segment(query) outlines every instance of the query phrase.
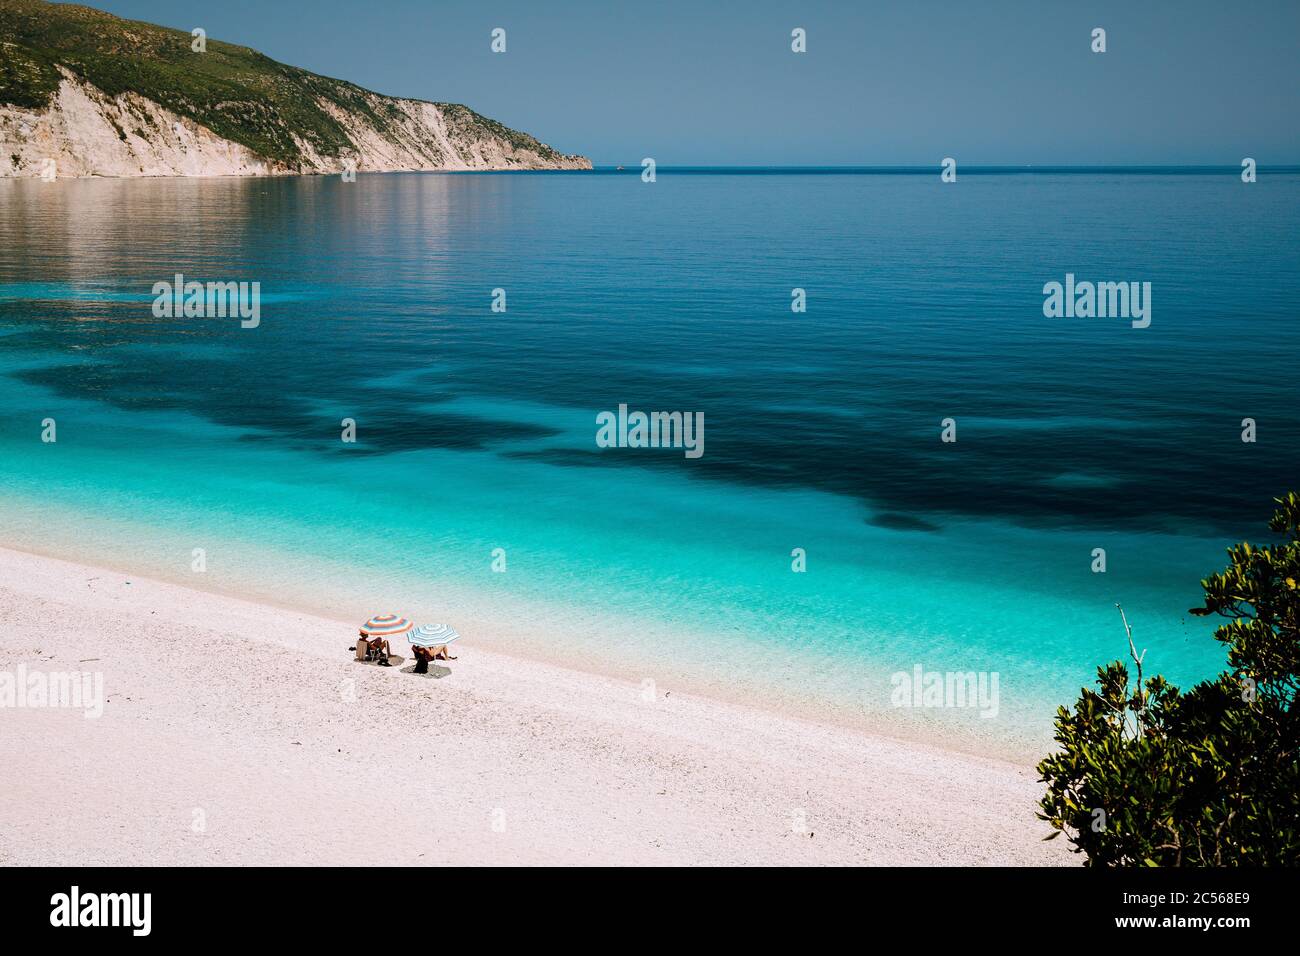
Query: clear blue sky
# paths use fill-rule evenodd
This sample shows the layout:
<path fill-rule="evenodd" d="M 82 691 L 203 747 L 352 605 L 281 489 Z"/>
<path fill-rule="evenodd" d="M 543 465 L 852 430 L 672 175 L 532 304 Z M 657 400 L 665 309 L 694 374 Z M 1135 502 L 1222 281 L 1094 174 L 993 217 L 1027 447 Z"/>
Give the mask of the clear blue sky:
<path fill-rule="evenodd" d="M 1235 163 L 1247 155 L 1266 165 L 1300 162 L 1300 0 L 828 0 L 798 3 L 763 0 L 549 0 L 99 0 L 90 4 L 123 16 L 180 28 L 205 27 L 210 37 L 249 45 L 279 60 L 386 93 L 460 103 L 599 164 L 634 163 L 649 155 L 663 164 L 935 164 L 948 155 L 965 164 Z M 507 29 L 508 51 L 490 53 L 489 34 L 494 26 Z M 1107 53 L 1090 52 L 1090 32 L 1099 25 L 1107 30 Z M 790 30 L 807 29 L 808 53 L 790 52 Z"/>

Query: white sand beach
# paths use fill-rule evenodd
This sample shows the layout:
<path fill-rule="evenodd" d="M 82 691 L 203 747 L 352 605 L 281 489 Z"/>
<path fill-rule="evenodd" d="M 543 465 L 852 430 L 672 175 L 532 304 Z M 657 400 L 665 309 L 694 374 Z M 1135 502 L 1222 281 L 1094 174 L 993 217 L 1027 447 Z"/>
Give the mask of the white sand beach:
<path fill-rule="evenodd" d="M 439 676 L 414 676 L 405 641 L 394 642 L 404 661 L 386 670 L 350 660 L 357 622 L 331 620 L 55 559 L 0 548 L 0 674 L 100 673 L 105 701 L 98 719 L 71 708 L 29 706 L 0 708 L 0 766 L 4 767 L 5 798 L 0 804 L 0 865 L 464 864 L 1069 864 L 1076 861 L 1033 815 L 1039 788 L 1032 768 L 659 688 L 650 700 L 639 684 L 483 650 L 468 634 Z"/>

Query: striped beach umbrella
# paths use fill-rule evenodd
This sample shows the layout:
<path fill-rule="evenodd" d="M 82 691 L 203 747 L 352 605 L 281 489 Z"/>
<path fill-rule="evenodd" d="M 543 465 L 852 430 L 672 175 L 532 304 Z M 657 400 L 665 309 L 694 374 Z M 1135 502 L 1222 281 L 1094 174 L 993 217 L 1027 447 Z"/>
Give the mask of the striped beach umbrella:
<path fill-rule="evenodd" d="M 457 640 L 461 635 L 453 628 L 444 624 L 426 624 L 414 629 L 407 634 L 410 644 L 423 647 L 435 647 L 447 645 Z"/>
<path fill-rule="evenodd" d="M 373 616 L 359 629 L 365 637 L 387 637 L 400 635 L 411 631 L 414 626 L 412 622 L 405 618 L 395 614 L 387 614 Z"/>

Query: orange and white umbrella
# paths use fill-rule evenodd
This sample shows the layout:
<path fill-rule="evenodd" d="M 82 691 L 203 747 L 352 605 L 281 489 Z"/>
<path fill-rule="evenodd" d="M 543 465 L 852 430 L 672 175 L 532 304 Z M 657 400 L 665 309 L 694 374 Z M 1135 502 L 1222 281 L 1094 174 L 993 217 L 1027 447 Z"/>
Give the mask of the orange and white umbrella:
<path fill-rule="evenodd" d="M 360 633 L 366 637 L 389 637 L 404 634 L 412 630 L 414 626 L 410 620 L 395 614 L 387 614 L 372 616 L 360 629 Z"/>

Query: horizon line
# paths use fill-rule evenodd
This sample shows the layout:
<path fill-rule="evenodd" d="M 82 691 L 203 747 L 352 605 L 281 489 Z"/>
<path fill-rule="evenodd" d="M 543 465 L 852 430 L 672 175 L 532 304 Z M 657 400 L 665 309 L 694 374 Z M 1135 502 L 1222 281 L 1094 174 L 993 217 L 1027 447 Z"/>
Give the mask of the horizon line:
<path fill-rule="evenodd" d="M 1106 172 L 1183 170 L 1192 171 L 1225 171 L 1240 172 L 1243 167 L 1240 162 L 1235 164 L 1219 163 L 1088 164 L 983 164 L 957 165 L 958 172 L 1001 171 L 1031 172 L 1038 171 L 1102 171 Z M 676 164 L 656 163 L 656 170 L 775 170 L 913 172 L 932 172 L 943 167 L 942 163 L 924 164 L 726 164 L 686 163 Z M 593 163 L 592 170 L 641 171 L 641 160 L 627 163 Z M 1255 169 L 1260 170 L 1300 171 L 1300 163 L 1286 163 L 1264 164 L 1257 163 Z"/>

